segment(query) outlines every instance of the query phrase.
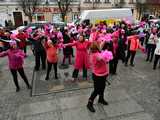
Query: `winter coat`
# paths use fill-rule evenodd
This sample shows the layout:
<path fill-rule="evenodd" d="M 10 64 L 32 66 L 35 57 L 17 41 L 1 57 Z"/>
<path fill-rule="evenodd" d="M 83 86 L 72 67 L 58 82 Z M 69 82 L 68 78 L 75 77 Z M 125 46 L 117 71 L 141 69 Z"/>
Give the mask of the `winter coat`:
<path fill-rule="evenodd" d="M 81 69 L 79 70 L 83 69 L 83 67 L 87 69 L 89 69 L 90 66 L 89 61 L 89 55 L 88 50 L 91 43 L 92 42 L 87 41 L 81 42 L 77 41 L 73 43 L 69 43 L 67 46 L 75 46 L 76 48 L 75 65 L 74 64 L 75 69 L 79 69 L 77 70 Z"/>
<path fill-rule="evenodd" d="M 19 69 L 23 67 L 23 63 L 25 55 L 25 54 L 22 50 L 18 49 L 10 49 L 6 51 L 0 53 L 0 57 L 8 56 L 9 66 L 10 69 L 14 69 L 15 70 Z"/>

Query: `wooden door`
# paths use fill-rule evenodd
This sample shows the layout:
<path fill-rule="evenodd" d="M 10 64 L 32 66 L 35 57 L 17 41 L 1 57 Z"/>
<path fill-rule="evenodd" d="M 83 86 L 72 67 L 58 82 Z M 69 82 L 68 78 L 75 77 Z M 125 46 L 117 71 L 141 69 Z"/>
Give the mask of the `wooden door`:
<path fill-rule="evenodd" d="M 15 24 L 16 27 L 24 25 L 23 24 L 22 13 L 20 12 L 13 12 L 13 13 Z"/>

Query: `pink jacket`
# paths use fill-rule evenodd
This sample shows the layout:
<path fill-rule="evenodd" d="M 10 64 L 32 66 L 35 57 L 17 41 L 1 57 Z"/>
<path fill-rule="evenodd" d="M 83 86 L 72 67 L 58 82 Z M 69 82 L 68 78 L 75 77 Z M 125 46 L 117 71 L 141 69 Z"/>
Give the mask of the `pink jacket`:
<path fill-rule="evenodd" d="M 108 51 L 104 51 L 106 52 L 98 53 L 100 52 L 92 53 L 91 56 L 91 60 L 92 68 L 92 72 L 97 76 L 104 76 L 109 74 L 109 66 L 108 62 L 112 59 L 113 59 L 112 53 Z"/>
<path fill-rule="evenodd" d="M 18 49 L 10 49 L 6 51 L 0 53 L 0 57 L 8 56 L 9 66 L 10 69 L 14 69 L 15 70 L 23 67 L 23 63 L 25 55 L 25 54 L 22 50 Z"/>

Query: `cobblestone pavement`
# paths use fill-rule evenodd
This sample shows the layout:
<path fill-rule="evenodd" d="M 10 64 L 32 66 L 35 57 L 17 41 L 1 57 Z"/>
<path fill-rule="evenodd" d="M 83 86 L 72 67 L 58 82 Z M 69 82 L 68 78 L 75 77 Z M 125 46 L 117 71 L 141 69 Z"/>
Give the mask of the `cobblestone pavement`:
<path fill-rule="evenodd" d="M 146 57 L 139 52 L 136 56 L 136 63 L 135 67 L 126 67 L 120 62 L 118 66 L 118 75 L 109 77 L 111 84 L 105 91 L 105 98 L 109 101 L 109 106 L 103 106 L 97 103 L 97 99 L 95 102 L 96 113 L 90 113 L 86 108 L 86 104 L 89 96 L 92 90 L 92 88 L 76 90 L 77 91 L 71 91 L 56 93 L 45 95 L 30 97 L 31 91 L 27 90 L 25 85 L 21 79 L 19 79 L 21 91 L 17 93 L 15 91 L 15 87 L 12 80 L 12 76 L 9 74 L 6 58 L 0 58 L 0 116 L 0 120 L 160 120 L 160 69 L 152 70 L 152 63 L 145 62 L 144 57 Z M 32 78 L 34 64 L 34 60 L 33 56 L 29 55 L 26 59 L 25 64 L 25 71 L 27 75 L 30 82 L 31 82 Z"/>

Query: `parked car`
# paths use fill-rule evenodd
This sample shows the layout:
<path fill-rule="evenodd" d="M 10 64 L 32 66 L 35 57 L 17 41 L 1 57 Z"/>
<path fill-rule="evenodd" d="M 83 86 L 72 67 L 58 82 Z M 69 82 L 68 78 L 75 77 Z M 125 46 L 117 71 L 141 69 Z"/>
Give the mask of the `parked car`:
<path fill-rule="evenodd" d="M 57 28 L 60 28 L 65 27 L 65 23 L 63 22 L 53 22 L 52 25 L 53 25 Z"/>

